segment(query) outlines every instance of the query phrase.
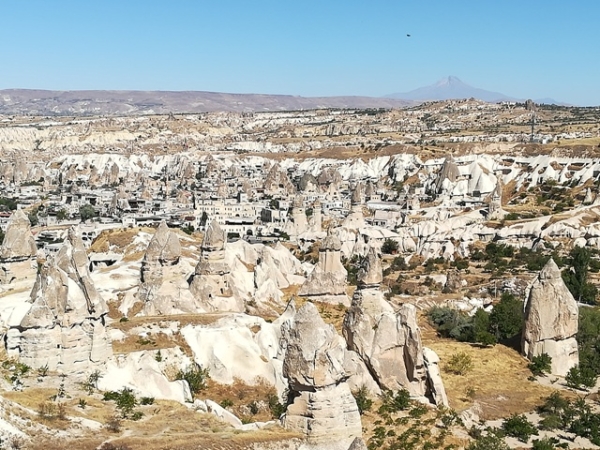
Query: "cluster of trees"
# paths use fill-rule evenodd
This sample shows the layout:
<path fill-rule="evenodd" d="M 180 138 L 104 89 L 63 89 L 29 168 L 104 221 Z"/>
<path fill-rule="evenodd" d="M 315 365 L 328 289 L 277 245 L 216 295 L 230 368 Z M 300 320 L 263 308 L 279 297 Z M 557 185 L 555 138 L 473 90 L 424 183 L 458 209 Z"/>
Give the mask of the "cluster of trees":
<path fill-rule="evenodd" d="M 498 303 L 494 307 L 491 313 L 479 308 L 473 316 L 469 316 L 464 312 L 444 306 L 435 306 L 428 311 L 427 315 L 430 322 L 442 336 L 465 342 L 478 343 L 482 345 L 492 345 L 498 342 L 508 343 L 521 335 L 524 321 L 523 306 L 522 302 L 509 292 L 505 292 Z"/>

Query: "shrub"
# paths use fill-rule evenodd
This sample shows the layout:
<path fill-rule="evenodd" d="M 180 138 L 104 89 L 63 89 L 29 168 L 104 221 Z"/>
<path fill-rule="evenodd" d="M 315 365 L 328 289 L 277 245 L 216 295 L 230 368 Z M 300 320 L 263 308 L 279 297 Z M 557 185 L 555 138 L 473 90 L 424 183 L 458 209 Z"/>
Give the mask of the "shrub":
<path fill-rule="evenodd" d="M 514 414 L 504 420 L 502 426 L 503 431 L 509 436 L 517 438 L 520 441 L 526 443 L 532 435 L 537 435 L 537 428 L 530 422 L 529 422 L 525 415 L 518 415 Z"/>
<path fill-rule="evenodd" d="M 473 369 L 473 362 L 471 356 L 464 352 L 458 352 L 451 356 L 448 362 L 445 366 L 445 370 L 450 373 L 458 375 L 464 375 Z"/>
<path fill-rule="evenodd" d="M 203 390 L 207 388 L 207 381 L 209 377 L 209 369 L 207 368 L 203 369 L 201 366 L 196 366 L 185 370 L 181 370 L 177 373 L 176 378 L 178 380 L 185 380 L 188 384 L 192 393 L 196 394 Z"/>
<path fill-rule="evenodd" d="M 540 440 L 536 439 L 532 441 L 532 450 L 555 450 L 558 446 L 559 440 L 553 437 L 546 437 Z"/>
<path fill-rule="evenodd" d="M 367 387 L 363 384 L 356 390 L 352 393 L 356 401 L 359 412 L 362 415 L 365 411 L 369 411 L 371 409 L 373 402 L 369 396 L 369 391 Z"/>
<path fill-rule="evenodd" d="M 232 407 L 234 404 L 232 400 L 228 398 L 225 399 L 224 399 L 220 402 L 220 406 L 225 409 L 228 408 Z"/>
<path fill-rule="evenodd" d="M 150 405 L 154 404 L 154 397 L 141 397 L 140 400 L 140 405 Z"/>
<path fill-rule="evenodd" d="M 278 396 L 274 393 L 270 393 L 267 398 L 269 410 L 274 418 L 279 419 L 286 411 L 286 405 L 282 404 L 279 400 Z"/>
<path fill-rule="evenodd" d="M 587 390 L 591 388 L 595 385 L 597 377 L 593 370 L 584 367 L 576 366 L 569 370 L 565 378 L 568 387 L 575 389 Z"/>
<path fill-rule="evenodd" d="M 467 450 L 509 450 L 510 448 L 504 441 L 501 437 L 494 433 L 488 433 L 488 434 L 480 436 L 468 445 Z"/>
<path fill-rule="evenodd" d="M 406 389 L 402 389 L 394 393 L 394 392 L 390 390 L 385 390 L 381 395 L 382 401 L 382 405 L 378 411 L 380 414 L 385 413 L 391 413 L 401 411 L 407 409 L 410 405 L 410 393 Z"/>
<path fill-rule="evenodd" d="M 471 330 L 471 319 L 464 313 L 452 308 L 439 306 L 435 306 L 426 313 L 430 322 L 442 336 L 464 341 L 468 340 Z"/>
<path fill-rule="evenodd" d="M 124 388 L 117 394 L 119 394 L 116 400 L 116 407 L 121 411 L 122 417 L 126 417 L 130 415 L 137 404 L 137 401 L 133 392 L 130 388 Z"/>
<path fill-rule="evenodd" d="M 550 373 L 551 369 L 552 358 L 546 353 L 539 354 L 541 355 L 533 357 L 531 361 L 528 366 L 534 376 L 541 376 L 546 373 Z"/>
<path fill-rule="evenodd" d="M 387 238 L 382 245 L 381 249 L 382 253 L 389 254 L 393 254 L 397 252 L 399 247 L 399 246 L 398 242 L 392 239 L 388 238 Z"/>

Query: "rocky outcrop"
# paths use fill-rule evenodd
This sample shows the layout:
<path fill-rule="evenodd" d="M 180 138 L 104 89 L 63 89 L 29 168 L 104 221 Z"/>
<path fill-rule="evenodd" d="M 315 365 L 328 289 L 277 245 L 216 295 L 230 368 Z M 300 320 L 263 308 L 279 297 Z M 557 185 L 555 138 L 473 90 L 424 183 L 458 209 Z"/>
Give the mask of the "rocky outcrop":
<path fill-rule="evenodd" d="M 548 354 L 552 359 L 551 374 L 565 376 L 569 369 L 577 365 L 579 361 L 576 337 L 578 329 L 578 308 L 577 303 L 563 281 L 559 268 L 551 258 L 534 281 L 531 287 L 525 307 L 525 323 L 522 338 L 522 346 L 523 354 L 529 359 L 544 353 Z"/>
<path fill-rule="evenodd" d="M 201 247 L 201 254 L 199 262 L 196 266 L 190 286 L 190 291 L 195 298 L 198 309 L 207 312 L 230 311 L 240 312 L 244 310 L 244 303 L 241 299 L 234 296 L 232 290 L 231 270 L 225 259 L 225 235 L 217 221 L 213 220 L 207 228 Z"/>
<path fill-rule="evenodd" d="M 154 298 L 163 281 L 163 267 L 177 264 L 181 255 L 181 249 L 178 237 L 174 233 L 170 232 L 165 221 L 162 221 L 151 240 L 148 246 L 141 265 L 141 284 L 138 293 L 138 298 L 145 302 L 152 301 Z"/>
<path fill-rule="evenodd" d="M 360 437 L 362 433 L 360 415 L 354 398 L 346 381 L 349 376 L 344 367 L 345 343 L 332 326 L 325 324 L 313 303 L 305 303 L 297 312 L 293 325 L 283 331 L 286 350 L 283 366 L 283 374 L 288 379 L 289 389 L 295 401 L 288 406 L 283 422 L 285 428 L 302 433 L 311 443 L 344 442 L 347 448 L 355 437 Z"/>
<path fill-rule="evenodd" d="M 185 264 L 180 264 L 181 252 L 181 246 L 177 234 L 169 230 L 164 220 L 157 229 L 148 246 L 141 265 L 141 282 L 137 294 L 137 298 L 144 303 L 141 315 L 164 315 L 197 312 L 198 308 L 195 300 L 189 289 L 187 281 L 189 266 Z"/>
<path fill-rule="evenodd" d="M 359 286 L 353 297 L 351 306 L 344 317 L 343 332 L 349 349 L 357 353 L 365 363 L 373 377 L 382 389 L 398 390 L 407 389 L 413 397 L 429 397 L 438 405 L 447 404 L 440 377 L 438 368 L 436 375 L 432 355 L 431 364 L 433 372 L 429 378 L 425 363 L 420 331 L 417 321 L 416 308 L 409 304 L 402 305 L 397 313 L 378 288 L 382 278 L 381 264 L 375 251 L 371 248 L 362 268 L 359 272 Z"/>
<path fill-rule="evenodd" d="M 23 210 L 16 210 L 11 217 L 0 250 L 0 258 L 4 260 L 20 260 L 30 258 L 35 256 L 37 252 L 37 247 L 31 231 L 29 218 Z"/>
<path fill-rule="evenodd" d="M 347 272 L 341 262 L 341 241 L 334 235 L 330 233 L 322 243 L 319 249 L 319 259 L 310 275 L 302 286 L 299 292 L 299 296 L 304 296 L 314 300 L 336 304 L 341 303 L 349 307 L 350 301 L 346 293 L 347 283 Z"/>
<path fill-rule="evenodd" d="M 107 305 L 96 290 L 89 273 L 89 261 L 81 239 L 76 234 L 75 230 L 71 229 L 61 249 L 55 257 L 48 260 L 41 269 L 30 296 L 31 306 L 17 326 L 10 329 L 7 334 L 7 351 L 12 356 L 18 356 L 21 362 L 35 368 L 47 365 L 50 370 L 84 371 L 96 364 L 103 363 L 113 354 L 105 327 L 105 317 L 108 312 Z"/>

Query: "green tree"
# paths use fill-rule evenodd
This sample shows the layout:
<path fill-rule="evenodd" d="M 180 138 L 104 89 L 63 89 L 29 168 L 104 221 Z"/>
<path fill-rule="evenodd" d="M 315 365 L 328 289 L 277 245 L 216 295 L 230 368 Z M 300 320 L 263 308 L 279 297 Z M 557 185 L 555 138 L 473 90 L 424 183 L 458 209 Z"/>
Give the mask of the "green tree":
<path fill-rule="evenodd" d="M 56 216 L 57 220 L 62 221 L 67 219 L 68 215 L 67 211 L 63 208 L 62 207 L 59 211 L 58 209 Z"/>
<path fill-rule="evenodd" d="M 546 373 L 550 373 L 551 369 L 552 358 L 546 353 L 543 353 L 539 355 L 532 358 L 531 362 L 528 366 L 534 376 L 542 376 Z"/>
<path fill-rule="evenodd" d="M 205 227 L 208 220 L 208 213 L 207 215 L 206 211 L 203 211 L 202 215 L 200 219 L 200 226 Z"/>
<path fill-rule="evenodd" d="M 381 251 L 386 254 L 392 254 L 397 252 L 399 247 L 399 246 L 398 242 L 392 239 L 388 238 L 386 238 L 381 248 Z"/>
<path fill-rule="evenodd" d="M 521 334 L 524 320 L 523 303 L 512 294 L 508 292 L 502 294 L 500 302 L 495 305 L 490 315 L 490 328 L 498 340 L 507 340 Z"/>
<path fill-rule="evenodd" d="M 94 209 L 91 205 L 87 204 L 86 205 L 82 205 L 79 209 L 79 213 L 82 221 L 86 221 L 95 217 L 96 213 Z"/>
<path fill-rule="evenodd" d="M 517 415 L 515 414 L 503 420 L 502 428 L 507 435 L 516 438 L 520 441 L 526 443 L 532 435 L 537 435 L 538 433 L 536 427 L 527 419 L 525 415 Z"/>
<path fill-rule="evenodd" d="M 570 254 L 570 268 L 565 269 L 562 273 L 563 280 L 574 297 L 579 302 L 589 304 L 595 304 L 598 293 L 597 289 L 593 284 L 588 282 L 588 276 L 591 258 L 591 253 L 589 249 L 582 247 L 574 247 Z"/>
<path fill-rule="evenodd" d="M 578 389 L 587 390 L 595 386 L 597 375 L 594 371 L 588 368 L 577 366 L 570 368 L 566 376 L 565 380 L 568 386 L 574 389 Z"/>

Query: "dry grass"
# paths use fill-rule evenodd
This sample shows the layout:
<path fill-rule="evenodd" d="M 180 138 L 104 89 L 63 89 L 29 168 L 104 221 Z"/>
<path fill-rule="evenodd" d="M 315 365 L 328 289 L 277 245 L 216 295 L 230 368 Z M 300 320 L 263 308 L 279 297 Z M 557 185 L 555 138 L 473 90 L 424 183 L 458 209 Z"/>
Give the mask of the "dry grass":
<path fill-rule="evenodd" d="M 273 420 L 274 418 L 268 406 L 269 397 L 277 394 L 275 388 L 265 380 L 258 377 L 255 381 L 255 385 L 248 385 L 243 381 L 236 378 L 231 385 L 225 385 L 219 384 L 209 379 L 207 385 L 207 389 L 201 393 L 201 396 L 208 398 L 224 406 L 244 421 L 252 422 L 257 421 L 266 421 Z M 253 414 L 250 404 L 256 402 L 256 408 L 259 410 Z"/>
<path fill-rule="evenodd" d="M 170 336 L 162 333 L 153 334 L 145 339 L 140 336 L 129 336 L 121 341 L 114 341 L 112 344 L 114 354 L 126 354 L 139 351 L 148 350 L 155 350 L 179 347 L 186 354 L 191 356 L 193 353 L 184 338 L 178 332 Z"/>
<path fill-rule="evenodd" d="M 133 243 L 134 238 L 141 232 L 154 233 L 154 228 L 140 227 L 138 228 L 114 229 L 104 231 L 94 240 L 89 249 L 90 252 L 108 252 L 111 247 L 116 247 L 120 250 L 124 250 Z"/>
<path fill-rule="evenodd" d="M 131 329 L 139 326 L 156 325 L 160 325 L 165 322 L 179 322 L 180 326 L 183 327 L 188 324 L 197 325 L 210 325 L 228 314 L 225 313 L 208 313 L 204 314 L 186 314 L 163 316 L 151 316 L 131 317 L 126 321 L 113 323 L 110 327 L 118 329 L 124 332 L 130 331 Z"/>
<path fill-rule="evenodd" d="M 522 413 L 533 410 L 546 397 L 555 390 L 528 380 L 531 373 L 527 367 L 528 361 L 515 350 L 502 345 L 497 345 L 487 348 L 483 348 L 446 339 L 432 338 L 430 333 L 424 333 L 423 344 L 433 349 L 440 357 L 444 383 L 451 407 L 457 410 L 467 409 L 475 400 L 482 405 L 484 419 L 495 419 L 507 416 L 514 413 Z M 455 375 L 444 371 L 445 364 L 453 354 L 464 352 L 472 358 L 474 368 L 464 375 Z M 474 389 L 474 395 L 467 395 L 470 389 Z"/>

